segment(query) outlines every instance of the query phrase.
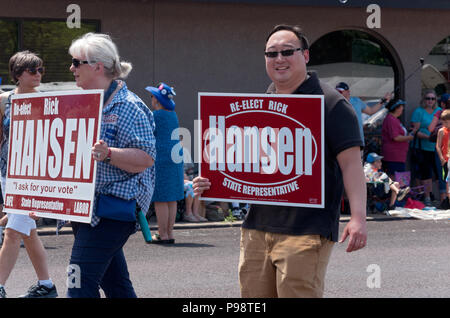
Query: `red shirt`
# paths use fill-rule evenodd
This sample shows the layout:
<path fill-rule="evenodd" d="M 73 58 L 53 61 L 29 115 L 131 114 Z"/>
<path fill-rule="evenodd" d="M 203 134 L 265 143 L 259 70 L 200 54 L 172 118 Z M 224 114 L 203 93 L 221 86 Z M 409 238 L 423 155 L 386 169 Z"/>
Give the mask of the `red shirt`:
<path fill-rule="evenodd" d="M 409 145 L 409 141 L 402 142 L 398 142 L 394 140 L 395 137 L 400 136 L 406 136 L 407 131 L 406 130 L 401 123 L 399 119 L 394 116 L 389 112 L 383 122 L 382 129 L 382 155 L 385 161 L 398 162 L 406 162 Z"/>

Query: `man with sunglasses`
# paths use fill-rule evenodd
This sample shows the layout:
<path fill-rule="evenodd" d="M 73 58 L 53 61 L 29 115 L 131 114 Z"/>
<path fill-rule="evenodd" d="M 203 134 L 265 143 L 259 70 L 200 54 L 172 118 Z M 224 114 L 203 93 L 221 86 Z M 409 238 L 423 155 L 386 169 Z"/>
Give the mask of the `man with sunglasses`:
<path fill-rule="evenodd" d="M 340 242 L 344 241 L 349 237 L 347 252 L 355 251 L 364 247 L 367 239 L 366 222 L 366 189 L 360 155 L 361 139 L 356 115 L 349 102 L 331 87 L 319 81 L 316 74 L 307 72 L 306 65 L 309 60 L 308 41 L 297 26 L 279 25 L 272 30 L 267 38 L 265 51 L 266 71 L 273 83 L 269 87 L 267 93 L 325 95 L 325 207 L 321 209 L 314 208 L 261 205 L 252 205 L 242 226 L 239 271 L 241 293 L 243 297 L 323 297 L 325 273 L 334 242 L 338 241 L 340 203 L 344 188 L 349 198 L 352 215 L 343 232 Z M 211 184 L 207 178 L 197 177 L 193 184 L 195 193 L 200 193 L 209 188 Z"/>

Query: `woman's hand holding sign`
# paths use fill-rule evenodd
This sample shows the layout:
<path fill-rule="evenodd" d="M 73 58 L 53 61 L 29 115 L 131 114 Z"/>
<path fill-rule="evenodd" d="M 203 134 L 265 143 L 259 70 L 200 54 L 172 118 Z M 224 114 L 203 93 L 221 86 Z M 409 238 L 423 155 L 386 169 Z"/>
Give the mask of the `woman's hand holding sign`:
<path fill-rule="evenodd" d="M 92 155 L 95 161 L 102 161 L 106 159 L 110 151 L 107 143 L 102 140 L 100 140 L 96 142 L 92 148 Z"/>
<path fill-rule="evenodd" d="M 143 150 L 135 148 L 122 148 L 108 147 L 108 144 L 102 140 L 98 140 L 91 149 L 94 160 L 106 163 L 113 165 L 118 168 L 131 173 L 139 173 L 150 167 L 154 164 L 153 158 Z"/>

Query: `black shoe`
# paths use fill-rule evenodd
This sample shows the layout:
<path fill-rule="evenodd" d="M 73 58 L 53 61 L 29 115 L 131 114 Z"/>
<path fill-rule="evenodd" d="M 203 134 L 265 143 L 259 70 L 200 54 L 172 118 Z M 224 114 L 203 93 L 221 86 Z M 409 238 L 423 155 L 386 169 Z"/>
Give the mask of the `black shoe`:
<path fill-rule="evenodd" d="M 398 195 L 397 199 L 398 201 L 402 201 L 405 197 L 410 191 L 410 187 L 405 187 L 407 188 L 400 189 Z"/>
<path fill-rule="evenodd" d="M 50 288 L 48 288 L 42 285 L 39 285 L 39 283 L 35 283 L 37 284 L 31 286 L 28 290 L 26 294 L 24 295 L 19 296 L 19 298 L 55 298 L 58 296 L 55 284 Z"/>
<path fill-rule="evenodd" d="M 442 210 L 446 210 L 450 209 L 450 205 L 449 198 L 445 198 L 441 203 L 438 208 Z"/>

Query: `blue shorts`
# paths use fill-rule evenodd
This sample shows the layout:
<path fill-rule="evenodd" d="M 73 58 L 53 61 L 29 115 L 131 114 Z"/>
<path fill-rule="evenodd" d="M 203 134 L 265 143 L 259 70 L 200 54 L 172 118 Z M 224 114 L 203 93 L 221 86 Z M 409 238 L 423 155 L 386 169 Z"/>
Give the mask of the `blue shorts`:
<path fill-rule="evenodd" d="M 195 197 L 193 188 L 192 181 L 188 181 L 190 182 L 185 182 L 184 184 L 185 198 L 188 198 L 190 195 L 193 199 Z"/>

